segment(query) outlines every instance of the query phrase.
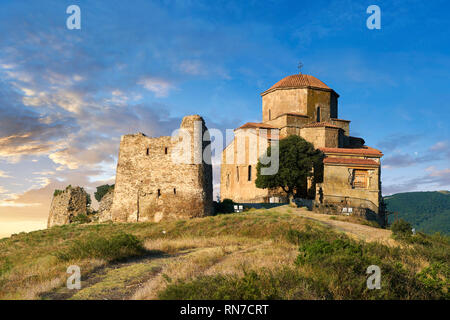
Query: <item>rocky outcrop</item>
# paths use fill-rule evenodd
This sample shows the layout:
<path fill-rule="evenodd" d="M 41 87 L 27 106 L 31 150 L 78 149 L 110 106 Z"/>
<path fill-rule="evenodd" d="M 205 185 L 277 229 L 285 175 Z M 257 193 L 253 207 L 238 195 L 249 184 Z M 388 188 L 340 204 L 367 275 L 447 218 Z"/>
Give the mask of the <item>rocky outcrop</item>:
<path fill-rule="evenodd" d="M 101 199 L 99 203 L 98 214 L 99 218 L 98 222 L 104 222 L 112 220 L 111 213 L 111 209 L 113 201 L 114 193 L 114 188 L 111 188 Z"/>
<path fill-rule="evenodd" d="M 64 190 L 55 190 L 52 201 L 48 221 L 48 227 L 52 227 L 52 226 L 68 224 L 73 222 L 75 217 L 79 215 L 88 215 L 88 202 L 89 196 L 83 188 L 79 187 L 73 187 L 69 186 Z"/>

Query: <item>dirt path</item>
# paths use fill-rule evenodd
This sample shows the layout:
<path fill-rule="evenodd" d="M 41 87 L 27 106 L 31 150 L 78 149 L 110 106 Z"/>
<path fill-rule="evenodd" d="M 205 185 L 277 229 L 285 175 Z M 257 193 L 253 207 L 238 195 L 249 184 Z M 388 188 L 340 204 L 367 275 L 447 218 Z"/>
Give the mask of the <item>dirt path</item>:
<path fill-rule="evenodd" d="M 294 208 L 287 206 L 278 207 L 277 210 L 283 212 L 294 214 L 303 217 L 325 224 L 354 238 L 359 240 L 363 240 L 369 242 L 379 242 L 391 246 L 398 246 L 398 244 L 395 240 L 391 238 L 391 231 L 389 230 L 383 229 L 355 223 L 344 221 L 339 221 L 332 218 L 335 216 L 311 212 L 304 208 Z"/>
<path fill-rule="evenodd" d="M 69 299 L 82 300 L 92 299 L 101 300 L 123 300 L 127 299 L 146 282 L 153 277 L 159 274 L 167 263 L 182 254 L 169 255 L 162 253 L 157 255 L 152 254 L 138 258 L 128 260 L 123 262 L 119 262 L 108 264 L 93 271 L 81 278 L 81 284 L 82 288 L 79 290 L 69 290 L 64 286 L 41 295 L 41 299 L 58 300 L 65 300 Z"/>

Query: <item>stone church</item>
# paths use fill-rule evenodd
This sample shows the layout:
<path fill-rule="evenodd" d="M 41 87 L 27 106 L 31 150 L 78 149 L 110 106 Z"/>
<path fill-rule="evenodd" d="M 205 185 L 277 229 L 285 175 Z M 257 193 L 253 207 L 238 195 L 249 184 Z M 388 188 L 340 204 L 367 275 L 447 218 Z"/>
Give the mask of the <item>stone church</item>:
<path fill-rule="evenodd" d="M 365 145 L 364 138 L 350 136 L 350 120 L 340 119 L 338 115 L 338 94 L 323 82 L 313 76 L 304 74 L 295 74 L 284 78 L 262 93 L 262 122 L 257 123 L 249 122 L 236 129 L 234 139 L 223 151 L 222 156 L 220 194 L 221 199 L 228 198 L 240 203 L 283 202 L 283 192 L 276 190 L 260 189 L 255 186 L 257 160 L 274 140 L 282 139 L 290 135 L 298 135 L 310 142 L 324 153 L 323 181 L 314 185 L 309 181 L 309 191 L 318 203 L 333 203 L 342 204 L 346 207 L 366 208 L 378 214 L 381 198 L 380 159 L 383 155 L 381 151 Z"/>

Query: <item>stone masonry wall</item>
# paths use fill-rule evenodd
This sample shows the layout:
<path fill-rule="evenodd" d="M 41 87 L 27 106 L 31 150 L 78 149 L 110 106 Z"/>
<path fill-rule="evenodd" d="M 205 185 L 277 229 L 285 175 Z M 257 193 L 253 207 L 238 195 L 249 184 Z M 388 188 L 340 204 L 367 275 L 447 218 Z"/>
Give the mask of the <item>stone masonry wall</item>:
<path fill-rule="evenodd" d="M 99 222 L 104 222 L 112 220 L 111 211 L 113 201 L 114 193 L 114 189 L 110 189 L 101 199 L 99 203 L 98 213 L 99 217 Z"/>
<path fill-rule="evenodd" d="M 335 202 L 337 198 L 339 200 L 344 197 L 349 197 L 349 205 L 356 207 L 365 206 L 378 213 L 378 209 L 380 198 L 380 169 L 377 167 L 359 167 L 359 169 L 368 169 L 368 183 L 367 188 L 353 188 L 349 182 L 350 168 L 346 166 L 329 165 L 325 165 L 324 170 L 324 180 L 322 187 L 325 202 Z M 335 195 L 340 197 L 334 197 Z"/>
<path fill-rule="evenodd" d="M 300 136 L 309 142 L 313 144 L 315 148 L 326 147 L 338 147 L 339 130 L 333 128 L 319 127 L 314 127 L 312 128 L 302 128 Z"/>
<path fill-rule="evenodd" d="M 83 188 L 79 187 L 69 187 L 61 193 L 54 196 L 52 200 L 48 221 L 48 227 L 67 224 L 73 222 L 73 218 L 81 214 L 87 215 L 87 199 L 88 195 Z"/>
<path fill-rule="evenodd" d="M 262 101 L 263 123 L 271 120 L 284 113 L 290 112 L 294 112 L 301 113 L 307 115 L 307 101 L 308 89 L 304 88 L 292 89 L 292 88 L 288 90 L 284 89 L 279 89 L 266 94 L 262 96 Z M 269 109 L 270 111 L 270 120 L 269 117 Z"/>
<path fill-rule="evenodd" d="M 179 144 L 186 141 L 181 133 L 176 140 L 169 137 L 150 138 L 142 134 L 124 135 L 121 140 L 112 210 L 112 221 L 156 221 L 174 219 L 183 219 L 208 215 L 212 214 L 212 166 L 203 162 L 198 163 L 194 152 L 199 150 L 203 152 L 210 141 L 204 141 L 200 144 L 198 138 L 207 130 L 203 120 L 199 115 L 184 117 L 181 126 L 193 139 L 186 144 Z M 175 158 L 176 150 L 183 146 L 191 151 L 191 157 L 183 163 L 178 163 Z M 193 138 L 197 133 L 197 141 Z M 199 125 L 195 130 L 194 125 Z"/>

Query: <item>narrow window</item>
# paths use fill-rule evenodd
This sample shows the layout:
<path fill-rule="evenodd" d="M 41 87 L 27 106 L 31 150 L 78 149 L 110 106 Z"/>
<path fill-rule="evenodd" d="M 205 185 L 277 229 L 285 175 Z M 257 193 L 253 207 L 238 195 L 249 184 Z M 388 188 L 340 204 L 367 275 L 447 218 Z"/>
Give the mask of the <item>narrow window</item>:
<path fill-rule="evenodd" d="M 161 191 L 159 188 L 157 191 L 157 197 L 159 198 L 161 195 Z"/>
<path fill-rule="evenodd" d="M 148 157 L 149 153 L 149 148 L 147 148 L 146 150 L 146 154 Z"/>
<path fill-rule="evenodd" d="M 248 181 L 251 181 L 252 175 L 252 169 L 250 164 L 248 167 Z"/>
<path fill-rule="evenodd" d="M 230 186 L 230 174 L 227 174 L 226 183 L 226 187 L 229 188 Z"/>
<path fill-rule="evenodd" d="M 176 196 L 176 188 L 174 188 L 173 191 Z"/>
<path fill-rule="evenodd" d="M 237 165 L 236 170 L 236 174 L 237 180 L 239 183 L 239 168 Z"/>
<path fill-rule="evenodd" d="M 269 120 L 271 120 L 271 110 L 269 108 Z"/>
<path fill-rule="evenodd" d="M 321 121 L 321 116 L 320 111 L 321 113 L 320 107 L 317 107 L 317 116 L 316 114 L 317 118 L 316 121 L 319 122 Z"/>
<path fill-rule="evenodd" d="M 165 147 L 164 151 L 167 156 L 168 153 L 168 149 L 169 148 Z"/>

